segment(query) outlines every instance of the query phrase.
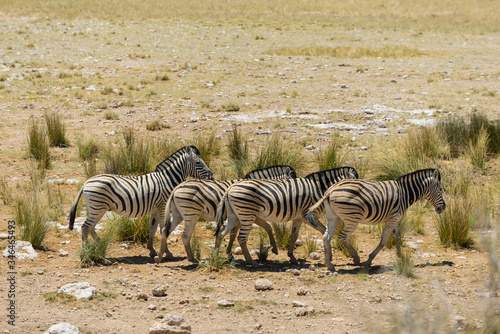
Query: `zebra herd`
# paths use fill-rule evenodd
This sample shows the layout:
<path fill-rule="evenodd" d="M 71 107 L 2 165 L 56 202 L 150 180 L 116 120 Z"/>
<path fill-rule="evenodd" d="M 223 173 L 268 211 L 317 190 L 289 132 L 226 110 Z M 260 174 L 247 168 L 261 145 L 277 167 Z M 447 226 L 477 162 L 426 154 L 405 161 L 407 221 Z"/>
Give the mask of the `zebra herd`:
<path fill-rule="evenodd" d="M 125 217 L 139 217 L 151 214 L 150 234 L 147 247 L 158 264 L 165 253 L 168 260 L 173 258 L 165 242 L 170 234 L 183 220 L 186 224 L 181 238 L 189 261 L 195 262 L 190 245 L 190 240 L 199 217 L 217 221 L 216 238 L 216 247 L 220 246 L 222 239 L 231 231 L 227 252 L 230 256 L 236 235 L 247 264 L 258 266 L 251 256 L 246 245 L 248 237 L 254 223 L 264 228 L 268 234 L 273 252 L 277 254 L 276 243 L 269 222 L 279 223 L 293 221 L 293 225 L 288 254 L 292 263 L 297 263 L 293 253 L 302 221 L 318 230 L 323 236 L 326 267 L 333 272 L 331 241 L 340 221 L 344 220 L 344 227 L 338 238 L 354 259 L 354 264 L 369 266 L 378 253 L 387 243 L 389 235 L 393 234 L 398 254 L 401 250 L 398 224 L 409 207 L 420 199 L 424 199 L 434 206 L 437 213 L 441 213 L 446 207 L 442 194 L 441 175 L 437 169 L 424 169 L 403 176 L 393 181 L 378 182 L 359 180 L 357 171 L 352 167 L 342 167 L 313 173 L 301 178 L 296 178 L 295 171 L 289 166 L 275 166 L 252 171 L 242 179 L 223 181 L 213 180 L 213 174 L 201 158 L 196 147 L 190 145 L 180 149 L 157 166 L 155 172 L 140 176 L 98 175 L 91 178 L 82 186 L 70 210 L 69 228 L 73 229 L 78 202 L 82 194 L 87 205 L 88 215 L 82 227 L 82 241 L 86 242 L 89 233 L 96 239 L 95 225 L 108 210 Z M 380 243 L 364 263 L 360 263 L 359 255 L 349 242 L 349 238 L 359 223 L 364 224 L 385 224 Z M 160 250 L 158 255 L 153 247 L 153 238 L 159 224 L 161 237 Z M 320 223 L 318 217 L 322 212 L 326 212 L 327 227 Z M 187 177 L 196 178 L 185 181 Z"/>

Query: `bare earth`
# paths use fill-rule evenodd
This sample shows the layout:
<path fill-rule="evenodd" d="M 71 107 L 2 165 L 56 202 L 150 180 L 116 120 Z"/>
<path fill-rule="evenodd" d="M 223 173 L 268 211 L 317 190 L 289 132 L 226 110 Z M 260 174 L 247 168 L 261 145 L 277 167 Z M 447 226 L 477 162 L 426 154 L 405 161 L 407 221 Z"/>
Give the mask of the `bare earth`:
<path fill-rule="evenodd" d="M 267 133 L 280 133 L 287 140 L 315 146 L 304 152 L 314 161 L 312 150 L 325 146 L 332 133 L 338 130 L 347 140 L 350 165 L 362 158 L 369 163 L 388 150 L 392 141 L 405 136 L 405 132 L 421 124 L 430 124 L 449 114 L 465 115 L 476 109 L 495 119 L 499 111 L 500 35 L 464 35 L 409 31 L 343 30 L 312 25 L 274 29 L 251 25 L 208 25 L 177 22 L 166 24 L 151 22 L 119 24 L 96 21 L 66 22 L 3 18 L 0 27 L 0 75 L 5 75 L 0 92 L 0 159 L 3 179 L 12 186 L 29 181 L 26 153 L 27 124 L 29 116 L 43 117 L 44 111 L 58 110 L 63 116 L 72 147 L 53 149 L 54 161 L 46 179 L 55 181 L 64 192 L 66 214 L 79 188 L 66 180 L 85 181 L 85 174 L 77 156 L 76 139 L 81 133 L 97 137 L 104 143 L 125 127 L 133 127 L 139 135 L 188 140 L 196 135 L 215 133 L 225 144 L 231 124 L 238 123 L 256 148 L 268 139 Z M 236 268 L 210 273 L 187 262 L 180 236 L 170 237 L 170 247 L 176 259 L 154 266 L 144 245 L 112 244 L 109 256 L 116 264 L 100 267 L 80 268 L 77 253 L 81 244 L 79 233 L 53 230 L 36 260 L 17 260 L 17 316 L 15 329 L 7 324 L 6 315 L 8 285 L 5 279 L 0 280 L 1 331 L 7 333 L 41 333 L 57 322 L 68 322 L 79 327 L 82 333 L 147 333 L 158 315 L 173 314 L 182 316 L 192 327 L 192 333 L 305 333 L 357 333 L 390 332 L 396 325 L 399 332 L 413 332 L 410 327 L 429 333 L 446 329 L 457 330 L 483 326 L 485 310 L 490 302 L 499 307 L 498 295 L 488 293 L 490 267 L 481 244 L 482 234 L 476 233 L 477 247 L 461 251 L 440 246 L 432 214 L 426 214 L 426 235 L 406 235 L 404 241 L 415 243 L 416 278 L 407 278 L 394 273 L 395 250 L 384 248 L 367 271 L 351 265 L 351 260 L 335 250 L 333 259 L 337 272 L 331 275 L 322 264 L 322 250 L 320 260 L 305 259 L 303 245 L 294 252 L 303 259 L 299 266 L 291 266 L 283 249 L 259 269 L 248 268 L 237 255 Z M 281 46 L 358 46 L 407 45 L 430 53 L 402 59 L 376 58 L 345 59 L 330 57 L 278 56 L 268 52 Z M 43 294 L 56 291 L 66 283 L 88 281 L 102 296 L 90 302 L 48 302 Z M 380 238 L 366 229 L 358 228 L 356 235 L 361 257 L 366 258 Z M 172 127 L 158 132 L 146 131 L 146 121 L 162 116 Z M 225 150 L 210 166 L 217 176 L 230 167 Z M 11 207 L 0 205 L 0 232 L 4 233 L 12 216 Z M 310 315 L 298 316 L 291 302 L 299 301 L 315 309 Z M 253 286 L 258 277 L 273 281 L 274 290 L 258 291 Z M 205 221 L 196 226 L 208 247 L 214 241 Z M 153 297 L 151 290 L 159 284 L 168 285 L 167 297 Z M 493 161 L 489 174 L 479 182 L 485 183 L 498 173 L 498 161 Z M 106 107 L 118 113 L 118 120 L 105 120 L 103 116 Z M 219 308 L 216 302 L 229 298 L 237 304 L 232 308 Z M 322 237 L 309 227 L 302 227 L 301 237 Z M 221 109 L 231 102 L 241 107 L 239 112 L 228 112 Z M 105 86 L 124 91 L 124 95 L 101 93 Z M 168 74 L 169 81 L 155 81 L 155 74 Z M 135 298 L 139 291 L 149 295 L 147 302 Z M 408 328 L 398 325 L 410 318 L 415 322 Z M 68 257 L 59 257 L 59 248 L 70 252 Z M 296 295 L 300 287 L 308 290 L 305 296 Z M 7 266 L 1 265 L 1 277 L 6 276 Z M 299 269 L 298 276 L 289 271 L 290 267 Z M 259 245 L 254 231 L 253 248 Z M 43 78 L 28 79 L 39 72 Z M 315 170 L 312 164 L 302 175 Z M 65 215 L 58 222 L 68 224 Z M 366 178 L 375 175 L 368 169 Z M 69 80 L 59 73 L 71 74 Z M 1 240 L 2 250 L 8 245 Z"/>

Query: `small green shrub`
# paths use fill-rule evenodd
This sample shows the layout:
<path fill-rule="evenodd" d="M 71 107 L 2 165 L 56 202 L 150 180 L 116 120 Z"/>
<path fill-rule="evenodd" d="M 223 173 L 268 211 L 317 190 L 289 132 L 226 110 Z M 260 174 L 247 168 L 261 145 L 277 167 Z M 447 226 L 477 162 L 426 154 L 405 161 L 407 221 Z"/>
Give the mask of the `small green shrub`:
<path fill-rule="evenodd" d="M 203 244 L 199 235 L 195 232 L 192 236 L 190 242 L 191 249 L 193 256 L 196 260 L 201 261 Z"/>
<path fill-rule="evenodd" d="M 35 249 L 43 249 L 43 242 L 51 227 L 47 223 L 49 218 L 46 201 L 41 191 L 39 183 L 32 183 L 31 189 L 27 190 L 20 195 L 14 198 L 14 218 L 19 227 L 18 233 L 20 239 L 31 243 Z"/>
<path fill-rule="evenodd" d="M 160 118 L 155 118 L 151 120 L 146 124 L 146 129 L 150 131 L 158 131 L 164 129 L 169 129 L 170 127 L 170 125 Z"/>
<path fill-rule="evenodd" d="M 50 146 L 65 147 L 69 146 L 69 142 L 66 137 L 66 133 L 65 126 L 63 122 L 60 114 L 56 112 L 50 113 L 45 113 L 45 120 L 47 128 L 47 132 L 50 144 Z"/>
<path fill-rule="evenodd" d="M 221 270 L 225 267 L 234 267 L 232 262 L 229 261 L 228 258 L 224 257 L 220 255 L 219 248 L 215 248 L 210 251 L 210 253 L 209 258 L 204 260 L 205 261 L 200 262 L 199 267 L 207 270 L 210 272 L 216 272 Z"/>
<path fill-rule="evenodd" d="M 229 103 L 229 104 L 221 106 L 221 110 L 227 112 L 236 112 L 240 110 L 240 106 L 237 104 L 233 103 Z"/>
<path fill-rule="evenodd" d="M 4 205 L 9 206 L 13 203 L 13 196 L 11 188 L 8 185 L 7 181 L 2 180 L 1 182 L 0 180 L 0 197 L 2 200 L 4 204 Z"/>
<path fill-rule="evenodd" d="M 97 265 L 100 264 L 108 264 L 110 261 L 106 259 L 108 248 L 113 238 L 114 232 L 112 228 L 108 228 L 102 239 L 96 240 L 90 239 L 86 242 L 83 243 L 81 248 L 79 252 L 80 265 L 84 267 Z"/>
<path fill-rule="evenodd" d="M 454 196 L 446 202 L 447 206 L 446 210 L 439 215 L 436 214 L 436 226 L 439 236 L 441 244 L 447 247 L 462 248 L 467 248 L 474 245 L 474 240 L 472 234 L 474 227 L 474 219 L 475 203 L 470 199 L 457 196 Z"/>
<path fill-rule="evenodd" d="M 306 167 L 307 163 L 305 155 L 302 152 L 303 148 L 301 146 L 287 143 L 280 135 L 273 135 L 260 150 L 257 156 L 250 164 L 251 168 L 250 170 L 266 168 L 267 167 L 277 165 L 290 165 L 298 174 Z"/>
<path fill-rule="evenodd" d="M 118 120 L 119 118 L 119 116 L 117 112 L 112 110 L 106 110 L 104 113 L 104 119 L 107 120 Z M 103 109 L 107 109 L 105 108 L 100 108 Z"/>
<path fill-rule="evenodd" d="M 481 128 L 479 132 L 478 136 L 475 141 L 471 140 L 469 143 L 469 148 L 468 153 L 469 159 L 472 165 L 478 168 L 485 173 L 487 169 L 488 152 L 489 138 L 489 134 L 485 128 Z"/>
<path fill-rule="evenodd" d="M 288 222 L 284 222 L 280 223 L 271 223 L 271 224 L 274 234 L 276 242 L 278 248 L 284 250 L 288 250 L 291 240 L 292 225 L 287 223 Z"/>
<path fill-rule="evenodd" d="M 396 274 L 404 276 L 410 278 L 414 278 L 415 276 L 414 262 L 412 257 L 412 253 L 411 251 L 407 249 L 403 249 L 401 252 L 397 257 L 396 261 L 394 265 L 394 270 Z"/>
<path fill-rule="evenodd" d="M 166 74 L 156 74 L 155 79 L 157 81 L 169 81 L 170 79 L 168 75 Z"/>
<path fill-rule="evenodd" d="M 317 252 L 319 247 L 316 241 L 316 239 L 309 237 L 304 240 L 304 244 L 305 256 L 308 257 L 309 257 L 310 254 L 314 252 Z"/>
<path fill-rule="evenodd" d="M 92 160 L 96 158 L 99 151 L 98 143 L 96 139 L 93 137 L 78 137 L 77 140 L 78 155 L 81 160 L 86 161 Z"/>
<path fill-rule="evenodd" d="M 148 241 L 149 235 L 150 217 L 148 216 L 137 218 L 129 218 L 113 215 L 113 219 L 109 222 L 115 234 L 117 241 L 133 242 L 140 243 L 144 243 Z"/>
<path fill-rule="evenodd" d="M 28 124 L 28 148 L 30 155 L 34 157 L 38 161 L 38 165 L 40 169 L 50 168 L 51 162 L 51 158 L 49 150 L 50 145 L 46 130 L 40 123 L 36 121 L 31 117 Z"/>
<path fill-rule="evenodd" d="M 327 170 L 329 169 L 341 167 L 343 166 L 346 160 L 346 154 L 341 152 L 342 150 L 342 146 L 338 136 L 334 136 L 329 145 L 325 149 L 321 149 L 316 155 L 316 159 L 318 163 L 319 167 L 319 171 Z"/>
<path fill-rule="evenodd" d="M 227 146 L 230 158 L 237 176 L 239 178 L 244 177 L 246 169 L 245 168 L 249 159 L 248 144 L 248 139 L 243 136 L 239 130 L 237 126 L 235 126 L 229 139 Z"/>
<path fill-rule="evenodd" d="M 207 165 L 210 165 L 210 161 L 212 160 L 212 157 L 218 156 L 220 153 L 221 145 L 220 141 L 216 138 L 214 133 L 212 133 L 207 137 L 202 136 L 198 136 L 193 139 L 193 145 L 197 147 L 200 152 L 200 156 Z"/>
<path fill-rule="evenodd" d="M 444 166 L 441 168 L 442 178 L 441 182 L 446 193 L 452 196 L 466 196 L 469 194 L 470 188 L 472 181 L 473 176 L 473 172 L 470 167 L 458 165 L 454 165 L 452 166 Z"/>

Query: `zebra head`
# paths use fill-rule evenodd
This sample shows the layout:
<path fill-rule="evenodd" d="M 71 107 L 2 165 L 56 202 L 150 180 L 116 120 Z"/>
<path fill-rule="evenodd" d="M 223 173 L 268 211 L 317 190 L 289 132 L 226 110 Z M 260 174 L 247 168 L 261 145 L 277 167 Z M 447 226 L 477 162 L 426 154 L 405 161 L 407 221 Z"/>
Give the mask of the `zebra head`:
<path fill-rule="evenodd" d="M 426 188 L 424 191 L 423 198 L 433 205 L 435 209 L 438 214 L 442 213 L 445 209 L 446 205 L 442 194 L 443 190 L 441 183 L 441 177 L 440 173 L 437 169 L 433 169 L 427 178 L 428 183 Z"/>
<path fill-rule="evenodd" d="M 190 145 L 185 147 L 186 160 L 187 164 L 185 172 L 185 176 L 189 176 L 197 178 L 204 179 L 213 180 L 214 178 L 213 173 L 205 163 L 199 154 L 200 154 L 199 150 L 193 145 Z"/>

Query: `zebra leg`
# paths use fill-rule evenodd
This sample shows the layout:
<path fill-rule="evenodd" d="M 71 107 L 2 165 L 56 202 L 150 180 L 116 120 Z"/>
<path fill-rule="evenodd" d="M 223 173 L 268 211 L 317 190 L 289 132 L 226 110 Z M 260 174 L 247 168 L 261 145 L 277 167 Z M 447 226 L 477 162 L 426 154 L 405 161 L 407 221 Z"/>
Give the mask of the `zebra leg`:
<path fill-rule="evenodd" d="M 345 248 L 346 248 L 353 259 L 353 261 L 354 265 L 358 265 L 360 264 L 360 260 L 359 256 L 357 252 L 352 246 L 349 241 L 349 238 L 356 228 L 358 224 L 357 222 L 347 221 L 349 220 L 344 220 L 344 227 L 342 231 L 340 233 L 338 237 L 339 240 Z"/>
<path fill-rule="evenodd" d="M 334 212 L 330 205 L 326 204 L 325 207 L 328 224 L 328 226 L 323 234 L 324 252 L 324 263 L 331 272 L 335 270 L 334 266 L 331 261 L 332 261 L 332 250 L 331 241 L 334 234 L 338 227 L 340 221 L 340 217 Z"/>
<path fill-rule="evenodd" d="M 181 236 L 182 241 L 184 245 L 188 259 L 188 261 L 195 263 L 198 263 L 198 260 L 194 258 L 191 247 L 190 242 L 192 236 L 197 222 L 199 218 L 199 215 L 195 215 L 191 216 L 191 214 L 188 219 L 185 220 L 185 227 L 183 232 Z"/>
<path fill-rule="evenodd" d="M 380 242 L 373 252 L 369 254 L 369 256 L 368 260 L 361 264 L 364 266 L 371 266 L 371 264 L 373 260 L 380 251 L 386 244 L 390 235 L 394 230 L 397 223 L 391 222 L 392 223 L 387 222 L 382 233 L 382 237 Z"/>
<path fill-rule="evenodd" d="M 88 236 L 90 233 L 94 240 L 95 241 L 99 241 L 99 239 L 96 233 L 95 228 L 95 227 L 102 217 L 107 211 L 108 210 L 102 210 L 95 212 L 94 212 L 89 208 L 88 216 L 83 225 L 82 226 L 82 242 L 86 242 L 88 240 Z"/>
<path fill-rule="evenodd" d="M 300 229 L 302 223 L 302 219 L 294 219 L 293 222 L 292 231 L 290 239 L 290 243 L 288 251 L 288 255 L 290 259 L 291 264 L 295 264 L 293 265 L 299 264 L 293 254 L 294 250 L 296 241 L 297 240 Z"/>
<path fill-rule="evenodd" d="M 247 220 L 245 225 L 244 221 L 241 222 L 241 227 L 240 231 L 238 235 L 238 240 L 246 261 L 248 265 L 249 264 L 253 266 L 251 267 L 257 268 L 261 266 L 254 260 L 252 258 L 248 250 L 247 245 L 248 236 L 252 228 L 253 223 L 255 220 L 255 216 L 253 220 Z"/>
<path fill-rule="evenodd" d="M 159 218 L 157 212 L 155 212 L 151 214 L 150 230 L 150 232 L 148 240 L 147 247 L 150 251 L 150 257 L 154 257 L 153 258 L 157 256 L 157 252 L 155 250 L 153 246 L 153 240 L 158 226 L 158 222 Z"/>
<path fill-rule="evenodd" d="M 229 261 L 233 261 L 234 259 L 232 252 L 233 245 L 239 230 L 240 226 L 240 224 L 237 225 L 239 226 L 235 226 L 231 231 L 230 235 L 230 239 L 228 245 L 226 249 L 226 253 Z"/>
<path fill-rule="evenodd" d="M 278 254 L 278 250 L 275 238 L 274 237 L 272 229 L 270 225 L 265 221 L 257 217 L 255 221 L 255 225 L 256 224 L 263 228 L 267 233 L 269 237 L 270 243 L 272 247 L 272 252 L 277 255 Z"/>
<path fill-rule="evenodd" d="M 396 224 L 396 226 L 393 231 L 393 238 L 396 246 L 397 254 L 399 257 L 401 254 L 401 243 L 399 229 L 399 224 Z"/>

